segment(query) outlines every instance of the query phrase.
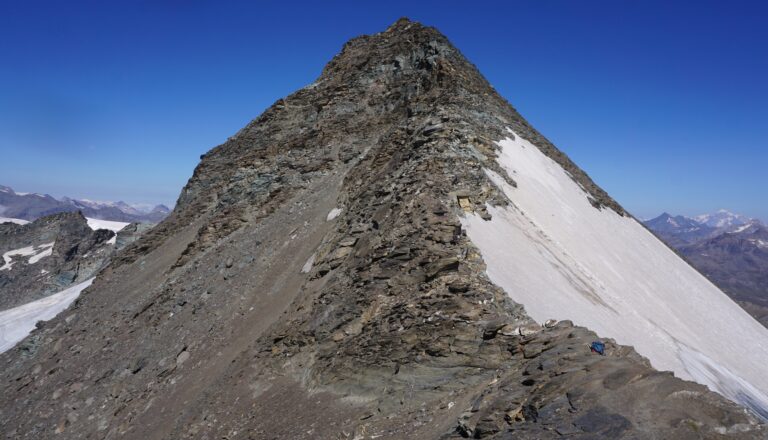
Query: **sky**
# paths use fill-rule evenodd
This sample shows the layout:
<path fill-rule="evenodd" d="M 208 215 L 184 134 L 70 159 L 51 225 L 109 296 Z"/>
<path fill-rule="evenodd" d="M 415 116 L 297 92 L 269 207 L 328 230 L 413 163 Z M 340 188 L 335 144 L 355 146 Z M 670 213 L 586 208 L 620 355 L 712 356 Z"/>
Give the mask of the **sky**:
<path fill-rule="evenodd" d="M 665 211 L 689 215 L 725 208 L 768 221 L 768 25 L 768 3 L 740 1 L 642 1 L 483 1 L 290 2 L 138 1 L 0 1 L 0 183 L 20 191 L 103 200 L 173 204 L 199 160 L 200 155 L 224 141 L 278 99 L 314 81 L 345 41 L 359 35 L 380 32 L 402 15 L 439 28 L 525 118 L 567 154 L 627 209 L 643 219 Z"/>

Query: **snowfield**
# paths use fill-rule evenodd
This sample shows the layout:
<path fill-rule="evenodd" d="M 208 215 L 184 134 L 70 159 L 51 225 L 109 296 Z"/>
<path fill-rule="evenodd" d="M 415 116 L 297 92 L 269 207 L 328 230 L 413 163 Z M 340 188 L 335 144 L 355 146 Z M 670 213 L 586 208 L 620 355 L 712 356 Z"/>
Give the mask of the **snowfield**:
<path fill-rule="evenodd" d="M 550 319 L 571 320 L 619 343 L 632 346 L 657 369 L 673 371 L 678 377 L 700 383 L 753 411 L 768 421 L 768 331 L 717 288 L 680 258 L 633 218 L 620 216 L 610 209 L 597 210 L 589 203 L 588 196 L 561 167 L 532 144 L 513 133 L 514 137 L 500 141 L 499 164 L 519 186 L 514 188 L 492 170 L 485 170 L 490 179 L 513 203 L 508 207 L 487 207 L 493 220 L 485 221 L 475 214 L 468 214 L 461 220 L 469 237 L 482 253 L 490 279 L 505 290 L 513 300 L 524 305 L 531 317 L 540 322 Z"/>
<path fill-rule="evenodd" d="M 0 353 L 7 351 L 24 338 L 34 329 L 37 322 L 51 319 L 64 310 L 75 300 L 84 289 L 91 285 L 93 278 L 92 278 L 53 295 L 4 311 L 0 311 Z"/>

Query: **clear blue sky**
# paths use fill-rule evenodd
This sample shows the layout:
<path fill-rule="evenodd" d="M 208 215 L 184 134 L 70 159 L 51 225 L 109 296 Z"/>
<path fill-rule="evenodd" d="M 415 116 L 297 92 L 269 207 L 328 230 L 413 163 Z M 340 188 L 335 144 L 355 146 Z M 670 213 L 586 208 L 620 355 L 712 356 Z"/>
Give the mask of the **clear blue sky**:
<path fill-rule="evenodd" d="M 202 153 L 219 144 L 279 98 L 313 81 L 326 63 L 350 37 L 382 30 L 402 15 L 441 29 L 520 112 L 632 212 L 643 217 L 666 211 L 690 215 L 723 207 L 768 220 L 768 7 L 765 2 L 731 2 L 508 1 L 471 3 L 464 1 L 294 2 L 106 1 L 0 1 L 0 182 L 20 190 L 99 199 L 173 203 Z"/>

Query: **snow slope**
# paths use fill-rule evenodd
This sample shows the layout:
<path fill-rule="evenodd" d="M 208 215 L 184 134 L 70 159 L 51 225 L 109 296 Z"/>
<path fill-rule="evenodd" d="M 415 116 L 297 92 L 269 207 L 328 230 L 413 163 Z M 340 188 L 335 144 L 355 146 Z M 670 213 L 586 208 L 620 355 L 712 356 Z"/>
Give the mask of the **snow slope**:
<path fill-rule="evenodd" d="M 92 283 L 92 278 L 53 295 L 7 310 L 0 312 L 0 353 L 8 350 L 25 337 L 34 329 L 37 322 L 51 319 L 64 310 L 78 297 L 80 293 Z"/>
<path fill-rule="evenodd" d="M 540 322 L 550 319 L 569 319 L 619 343 L 633 346 L 658 369 L 673 371 L 678 377 L 696 381 L 753 410 L 768 420 L 768 331 L 712 284 L 687 264 L 634 219 L 620 216 L 610 209 L 597 210 L 589 203 L 588 196 L 561 167 L 526 140 L 515 135 L 500 142 L 501 152 L 497 161 L 518 184 L 516 189 L 493 171 L 486 170 L 487 175 L 513 202 L 508 208 L 487 206 L 493 220 L 485 221 L 475 214 L 468 214 L 461 220 L 468 235 L 483 255 L 490 279 L 505 290 L 515 301 L 524 305 L 531 316 Z"/>

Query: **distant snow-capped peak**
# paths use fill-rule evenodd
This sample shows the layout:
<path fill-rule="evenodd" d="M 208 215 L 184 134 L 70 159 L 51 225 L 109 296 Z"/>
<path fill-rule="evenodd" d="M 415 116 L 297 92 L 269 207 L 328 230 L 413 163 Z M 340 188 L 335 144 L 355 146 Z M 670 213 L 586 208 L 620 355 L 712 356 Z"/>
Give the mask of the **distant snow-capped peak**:
<path fill-rule="evenodd" d="M 714 213 L 698 215 L 693 219 L 700 223 L 711 227 L 720 228 L 725 228 L 742 226 L 748 224 L 754 220 L 742 215 L 733 213 L 724 209 L 721 209 Z"/>

